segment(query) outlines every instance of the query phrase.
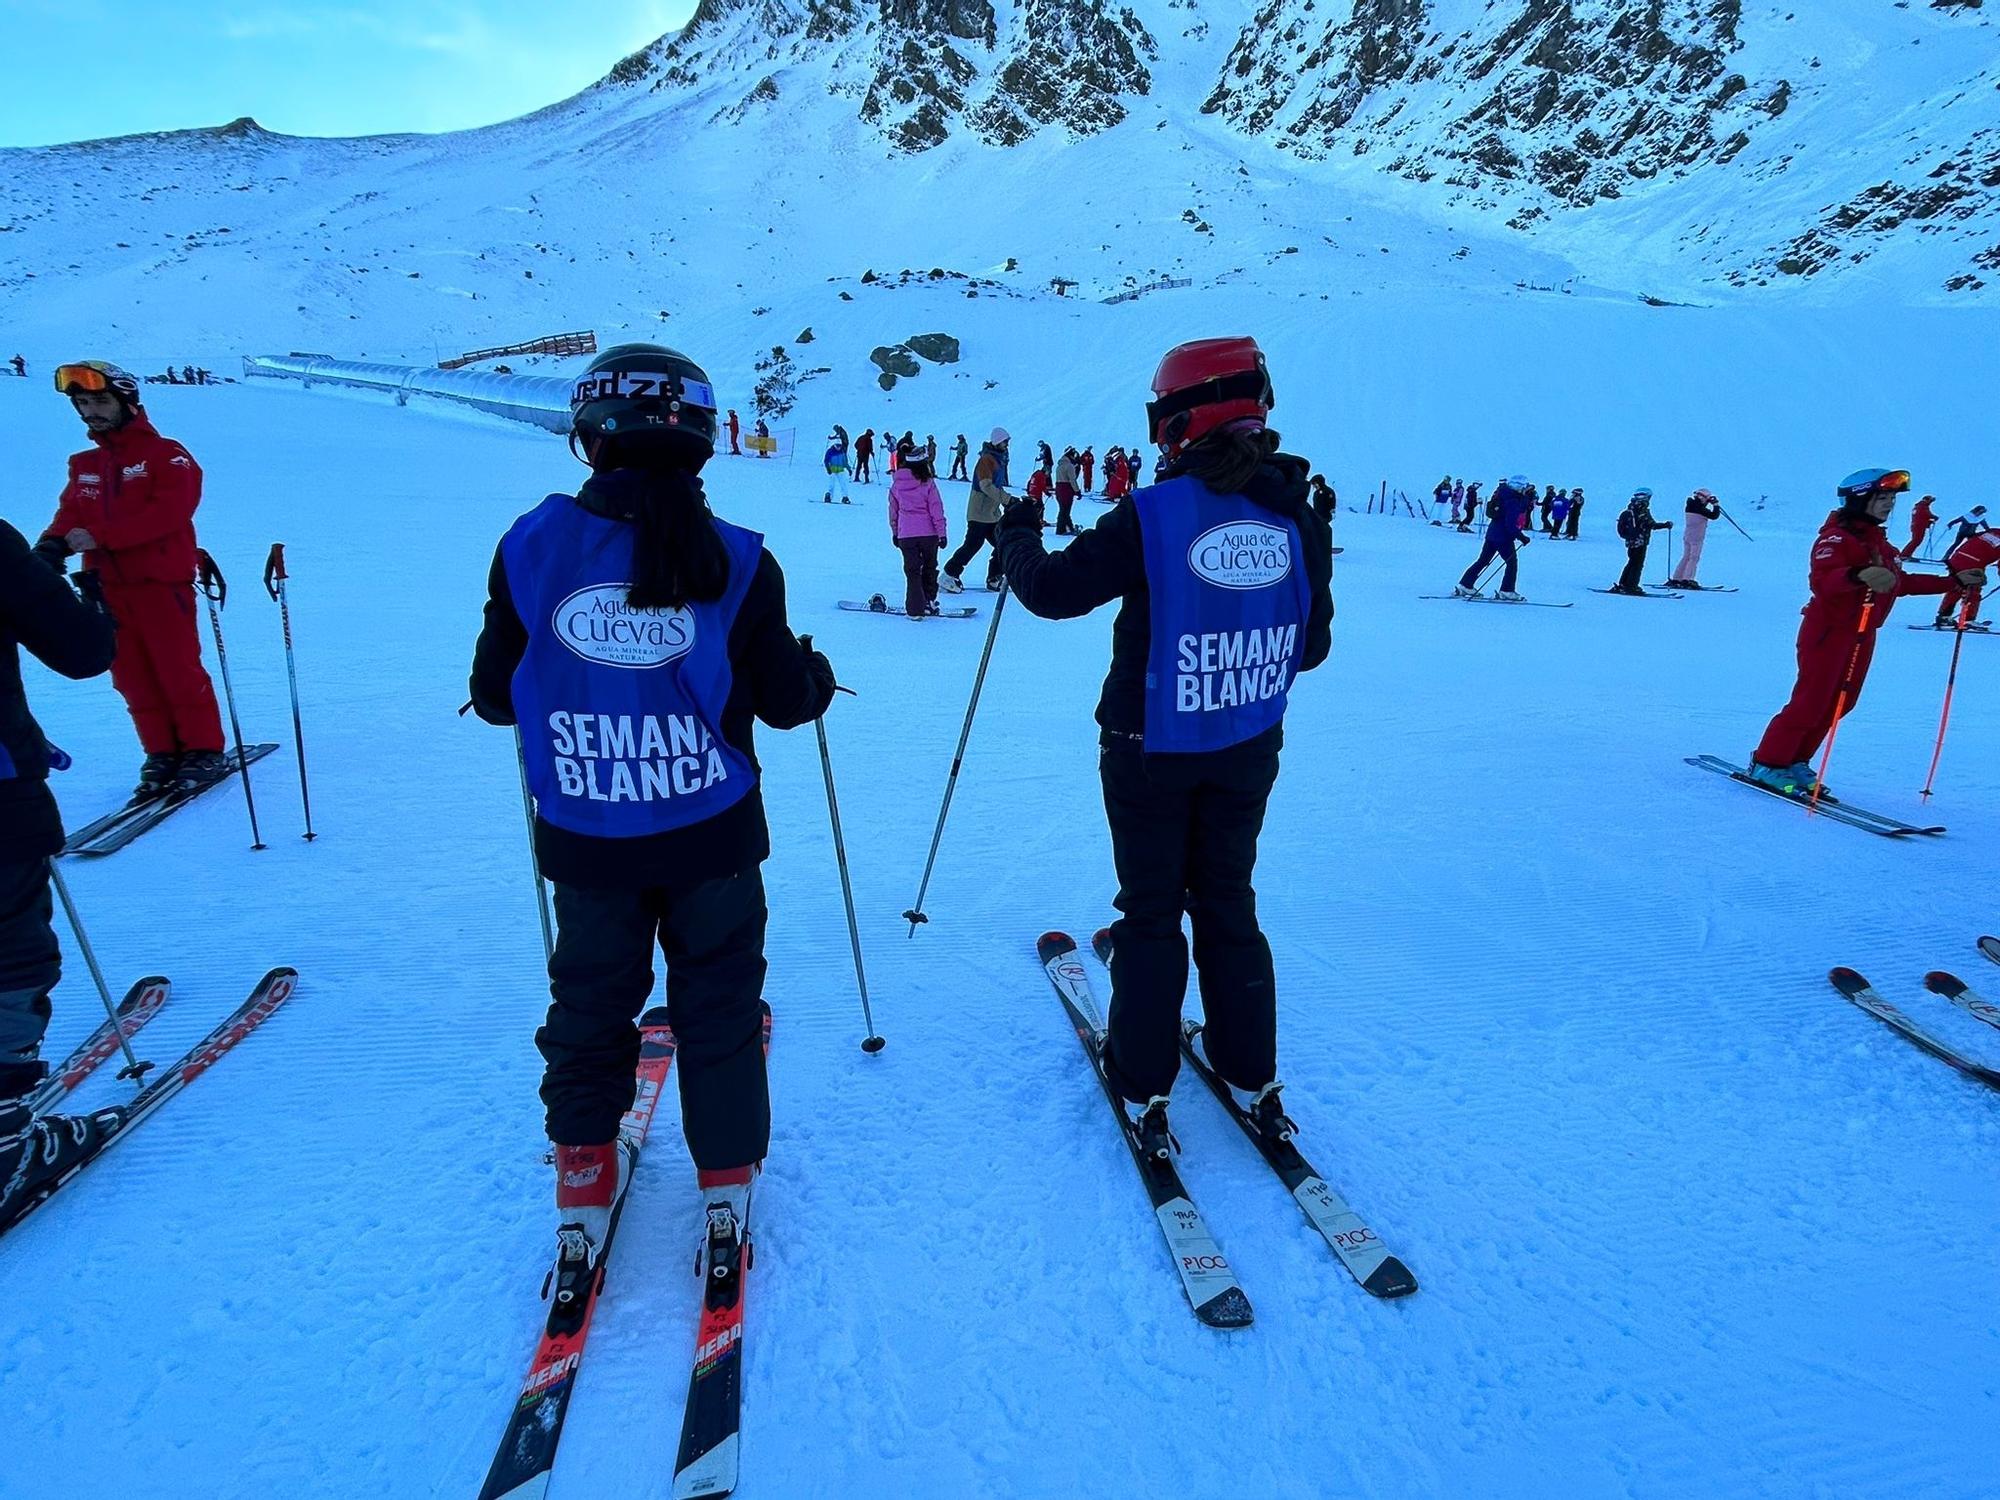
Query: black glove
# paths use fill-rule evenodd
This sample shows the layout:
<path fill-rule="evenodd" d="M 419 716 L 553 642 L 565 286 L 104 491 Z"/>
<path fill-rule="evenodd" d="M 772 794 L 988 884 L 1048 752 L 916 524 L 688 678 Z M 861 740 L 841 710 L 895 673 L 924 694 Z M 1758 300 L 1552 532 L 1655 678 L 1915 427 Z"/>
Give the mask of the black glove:
<path fill-rule="evenodd" d="M 94 570 L 85 569 L 74 581 L 74 585 L 80 595 L 87 604 L 100 609 L 105 608 L 105 603 L 101 576 Z"/>
<path fill-rule="evenodd" d="M 51 535 L 41 538 L 32 549 L 33 555 L 59 574 L 65 574 L 67 559 L 72 553 L 64 537 Z"/>
<path fill-rule="evenodd" d="M 1004 536 L 1016 531 L 1038 535 L 1044 523 L 1044 504 L 1038 499 L 1021 498 L 1017 500 L 1004 511 L 997 527 L 997 535 Z"/>

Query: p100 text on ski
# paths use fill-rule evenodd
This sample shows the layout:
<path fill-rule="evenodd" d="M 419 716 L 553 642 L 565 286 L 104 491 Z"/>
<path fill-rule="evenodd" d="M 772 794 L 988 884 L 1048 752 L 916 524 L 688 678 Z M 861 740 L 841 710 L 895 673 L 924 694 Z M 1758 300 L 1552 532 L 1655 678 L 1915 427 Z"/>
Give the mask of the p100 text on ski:
<path fill-rule="evenodd" d="M 1204 712 L 1272 698 L 1288 690 L 1299 637 L 1296 624 L 1276 628 L 1183 635 L 1179 637 L 1175 705 L 1178 712 Z"/>

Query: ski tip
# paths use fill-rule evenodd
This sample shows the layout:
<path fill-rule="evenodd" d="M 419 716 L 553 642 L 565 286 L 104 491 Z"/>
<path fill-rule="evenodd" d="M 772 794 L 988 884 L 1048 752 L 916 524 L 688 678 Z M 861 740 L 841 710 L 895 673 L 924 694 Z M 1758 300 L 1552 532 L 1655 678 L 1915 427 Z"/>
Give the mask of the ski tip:
<path fill-rule="evenodd" d="M 1113 951 L 1113 946 L 1110 927 L 1099 928 L 1094 934 L 1092 941 L 1093 950 L 1100 959 L 1108 965 Z"/>
<path fill-rule="evenodd" d="M 1394 1256 L 1388 1256 L 1362 1283 L 1364 1290 L 1377 1297 L 1387 1300 L 1411 1295 L 1418 1290 L 1418 1282 L 1407 1266 Z"/>
<path fill-rule="evenodd" d="M 1844 966 L 1837 966 L 1829 971 L 1828 979 L 1842 994 L 1851 998 L 1872 988 L 1866 978 L 1854 969 Z"/>
<path fill-rule="evenodd" d="M 1074 940 L 1066 933 L 1059 930 L 1050 930 L 1041 935 L 1037 942 L 1037 952 L 1044 962 L 1068 952 L 1073 952 L 1075 948 Z"/>
<path fill-rule="evenodd" d="M 1965 992 L 1969 986 L 1948 971 L 1932 970 L 1924 976 L 1925 987 L 1932 992 L 1949 998 L 1953 998 Z"/>
<path fill-rule="evenodd" d="M 1977 942 L 1977 948 L 1988 958 L 1996 962 L 2000 962 L 2000 937 L 1987 935 L 1979 938 Z"/>
<path fill-rule="evenodd" d="M 1196 1318 L 1206 1326 L 1222 1329 L 1236 1329 L 1250 1326 L 1254 1320 L 1254 1313 L 1246 1294 L 1238 1287 L 1231 1286 L 1195 1310 Z"/>

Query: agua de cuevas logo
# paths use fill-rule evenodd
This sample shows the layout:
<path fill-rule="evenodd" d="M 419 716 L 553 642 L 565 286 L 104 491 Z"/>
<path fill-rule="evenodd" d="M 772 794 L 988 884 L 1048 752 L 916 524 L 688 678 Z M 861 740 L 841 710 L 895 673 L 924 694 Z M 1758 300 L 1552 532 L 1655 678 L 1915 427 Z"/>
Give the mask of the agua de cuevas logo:
<path fill-rule="evenodd" d="M 688 609 L 636 610 L 627 602 L 628 583 L 595 585 L 572 593 L 556 607 L 552 619 L 553 628 L 566 646 L 584 659 L 606 665 L 635 669 L 655 668 L 686 654 L 695 644 L 696 620 Z"/>

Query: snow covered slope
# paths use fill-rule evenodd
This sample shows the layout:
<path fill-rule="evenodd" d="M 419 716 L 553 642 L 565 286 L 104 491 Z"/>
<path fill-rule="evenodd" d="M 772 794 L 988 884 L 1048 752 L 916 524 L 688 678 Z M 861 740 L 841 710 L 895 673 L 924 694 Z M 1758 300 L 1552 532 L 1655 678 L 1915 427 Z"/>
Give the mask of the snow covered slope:
<path fill-rule="evenodd" d="M 794 627 L 815 632 L 850 686 L 828 721 L 884 1053 L 865 1058 L 812 734 L 760 735 L 777 855 L 769 865 L 776 1128 L 749 1302 L 743 1497 L 1383 1496 L 1876 1497 L 1984 1500 L 2000 1457 L 1991 1258 L 1996 1102 L 1837 998 L 1822 976 L 1839 959 L 1990 1057 L 1997 1035 L 1916 987 L 1941 962 L 1987 984 L 1970 937 L 1991 927 L 1991 852 L 2000 845 L 2000 640 L 1967 641 L 1936 814 L 1952 836 L 1912 848 L 1822 822 L 1679 764 L 1686 752 L 1742 753 L 1789 684 L 1803 547 L 1712 532 L 1706 571 L 1743 593 L 1659 603 L 1597 596 L 1620 556 L 1597 509 L 1581 542 L 1530 548 L 1524 586 L 1574 609 L 1513 611 L 1428 601 L 1472 557 L 1468 539 L 1403 520 L 1342 515 L 1335 655 L 1298 687 L 1258 883 L 1279 969 L 1285 1077 L 1312 1156 L 1410 1262 L 1424 1289 L 1397 1305 L 1361 1295 L 1222 1115 L 1190 1085 L 1177 1111 L 1188 1177 L 1258 1308 L 1255 1329 L 1222 1337 L 1190 1319 L 1131 1168 L 1032 953 L 1040 929 L 1101 922 L 1112 887 L 1090 720 L 1109 624 L 1005 618 L 921 933 L 904 928 L 986 621 L 913 625 L 832 608 L 897 578 L 876 488 L 850 509 L 813 504 L 807 469 L 718 460 L 709 487 L 721 513 L 765 532 L 787 570 Z M 491 547 L 511 516 L 577 474 L 559 440 L 528 429 L 280 388 L 156 391 L 155 415 L 207 468 L 202 537 L 232 575 L 229 650 L 249 734 L 282 740 L 290 726 L 277 618 L 253 580 L 270 540 L 288 542 L 319 843 L 300 843 L 289 749 L 256 782 L 270 851 L 254 855 L 232 790 L 71 878 L 114 984 L 157 967 L 177 983 L 145 1049 L 160 1058 L 204 1032 L 270 963 L 296 962 L 304 980 L 285 1010 L 0 1247 L 0 1496 L 433 1496 L 475 1492 L 522 1376 L 551 1234 L 532 1033 L 547 998 L 508 737 L 457 717 Z M 556 1495 L 665 1496 L 694 1321 L 697 1200 L 667 1105 L 640 1173 L 557 1469 Z M 1891 625 L 1834 773 L 1856 799 L 1914 813 L 1951 643 Z M 50 733 L 78 758 L 58 790 L 73 821 L 121 796 L 137 751 L 112 689 L 33 673 L 29 689 Z M 40 382 L 0 381 L 0 510 L 38 526 L 75 421 Z M 1398 365 L 1364 414 L 1386 428 L 1405 393 L 1411 445 L 1448 401 Z M 1527 385 L 1497 387 L 1480 460 L 1543 421 Z M 64 1048 L 92 1024 L 88 977 L 72 955 L 49 1042 Z M 1511 305 L 1574 326 L 1573 298 Z M 1608 380 L 1586 364 L 1558 394 Z"/>
<path fill-rule="evenodd" d="M 730 344 L 745 351 L 794 336 L 784 302 L 864 273 L 947 272 L 964 293 L 1047 299 L 1061 277 L 1085 300 L 1169 277 L 1372 295 L 1576 283 L 1668 298 L 1711 300 L 1743 291 L 1809 293 L 1813 301 L 1986 301 L 2000 244 L 2000 30 L 1981 10 L 1609 0 L 1354 0 L 1308 13 L 1310 0 L 1149 0 L 1127 9 L 1089 0 L 797 5 L 714 1 L 687 28 L 617 66 L 600 86 L 514 123 L 457 135 L 328 141 L 276 137 L 246 120 L 218 129 L 0 154 L 0 318 L 26 353 L 52 359 L 88 336 L 190 358 L 263 347 L 433 356 L 571 325 L 677 331 L 727 309 Z"/>

